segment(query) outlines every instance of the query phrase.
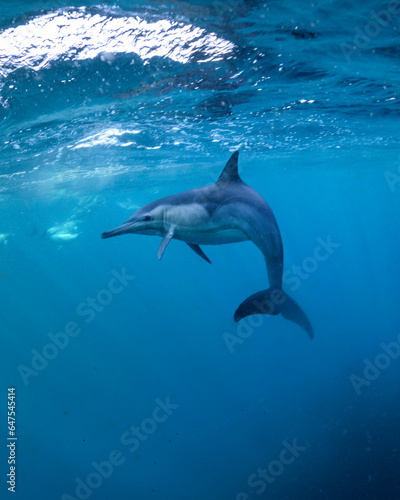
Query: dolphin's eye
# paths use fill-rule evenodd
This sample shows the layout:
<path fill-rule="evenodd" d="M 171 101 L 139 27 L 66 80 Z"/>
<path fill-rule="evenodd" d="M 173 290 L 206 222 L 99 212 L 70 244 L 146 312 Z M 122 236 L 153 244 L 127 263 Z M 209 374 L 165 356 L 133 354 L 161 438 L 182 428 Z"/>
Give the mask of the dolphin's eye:
<path fill-rule="evenodd" d="M 148 214 L 146 217 L 145 215 L 142 219 L 142 221 L 150 221 L 154 219 L 150 216 Z"/>

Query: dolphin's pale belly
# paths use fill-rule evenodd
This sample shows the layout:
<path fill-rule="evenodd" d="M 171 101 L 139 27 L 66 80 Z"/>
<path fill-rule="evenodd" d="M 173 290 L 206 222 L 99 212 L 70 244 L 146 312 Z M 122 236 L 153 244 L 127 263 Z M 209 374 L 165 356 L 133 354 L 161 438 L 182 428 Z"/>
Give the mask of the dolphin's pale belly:
<path fill-rule="evenodd" d="M 191 244 L 204 245 L 215 245 L 245 241 L 248 239 L 241 230 L 234 228 L 208 228 L 179 228 L 174 233 L 174 238 Z"/>
<path fill-rule="evenodd" d="M 198 203 L 191 203 L 189 204 L 181 205 L 163 208 L 164 218 L 164 224 L 166 228 L 173 228 L 173 237 L 191 244 L 204 245 L 216 245 L 243 241 L 247 239 L 241 230 L 232 226 L 228 221 L 222 221 L 217 218 L 211 217 L 205 207 Z"/>

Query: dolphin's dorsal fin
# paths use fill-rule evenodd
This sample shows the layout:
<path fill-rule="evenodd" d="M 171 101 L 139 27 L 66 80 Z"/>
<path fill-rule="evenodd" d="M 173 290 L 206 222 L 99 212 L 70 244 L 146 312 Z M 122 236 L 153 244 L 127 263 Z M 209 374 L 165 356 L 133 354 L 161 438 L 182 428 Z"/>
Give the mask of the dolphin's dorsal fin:
<path fill-rule="evenodd" d="M 232 155 L 228 161 L 219 177 L 217 182 L 225 183 L 230 182 L 239 181 L 241 180 L 238 173 L 238 163 L 239 151 L 235 151 Z"/>
<path fill-rule="evenodd" d="M 158 258 L 160 261 L 162 257 L 167 246 L 173 237 L 173 229 L 170 229 L 165 235 L 159 247 L 158 252 Z"/>

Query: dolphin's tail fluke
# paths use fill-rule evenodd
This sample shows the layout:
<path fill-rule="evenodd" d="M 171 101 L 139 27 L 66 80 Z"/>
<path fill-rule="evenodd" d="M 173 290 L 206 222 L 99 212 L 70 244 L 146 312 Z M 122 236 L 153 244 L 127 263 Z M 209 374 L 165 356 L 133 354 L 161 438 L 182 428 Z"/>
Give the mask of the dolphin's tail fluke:
<path fill-rule="evenodd" d="M 296 323 L 307 332 L 311 339 L 313 339 L 313 329 L 306 315 L 295 301 L 281 289 L 273 288 L 260 291 L 250 296 L 242 302 L 235 312 L 234 318 L 236 322 L 247 316 L 257 314 L 267 314 L 276 315 L 281 314 L 285 318 Z"/>

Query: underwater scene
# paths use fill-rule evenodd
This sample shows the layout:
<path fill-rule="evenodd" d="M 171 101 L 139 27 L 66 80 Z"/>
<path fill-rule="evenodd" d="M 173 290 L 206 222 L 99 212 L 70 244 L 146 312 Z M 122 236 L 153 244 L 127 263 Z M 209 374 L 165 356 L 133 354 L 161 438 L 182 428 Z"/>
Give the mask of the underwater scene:
<path fill-rule="evenodd" d="M 400 500 L 400 0 L 315 0 L 197 0 L 95 1 L 65 0 L 0 1 L 0 221 L 1 437 L 1 499 L 42 500 Z"/>

